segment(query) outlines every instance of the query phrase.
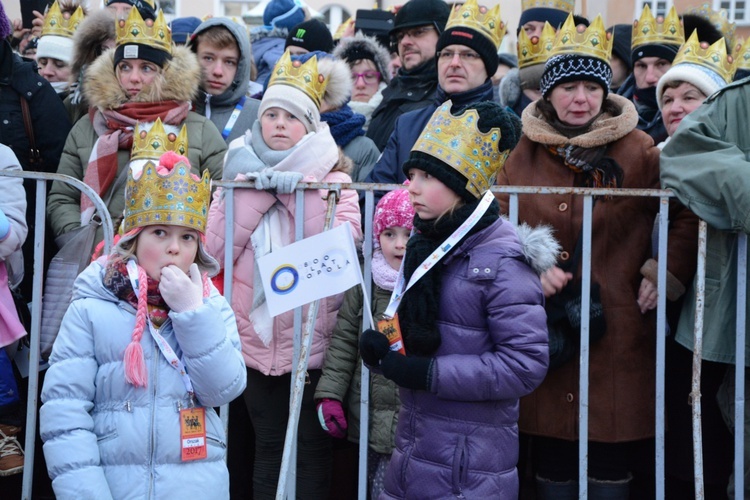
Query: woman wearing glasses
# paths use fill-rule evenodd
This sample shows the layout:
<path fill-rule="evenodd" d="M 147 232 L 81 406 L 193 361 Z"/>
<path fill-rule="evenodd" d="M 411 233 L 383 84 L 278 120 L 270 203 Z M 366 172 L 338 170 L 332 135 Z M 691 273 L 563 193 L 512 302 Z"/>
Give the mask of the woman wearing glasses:
<path fill-rule="evenodd" d="M 373 112 L 382 100 L 382 92 L 391 80 L 389 69 L 390 56 L 387 49 L 378 43 L 375 38 L 366 36 L 358 32 L 355 36 L 342 39 L 334 51 L 334 56 L 345 61 L 349 66 L 352 75 L 353 87 L 350 106 L 354 111 L 365 116 L 366 121 L 363 127 L 366 131 Z"/>

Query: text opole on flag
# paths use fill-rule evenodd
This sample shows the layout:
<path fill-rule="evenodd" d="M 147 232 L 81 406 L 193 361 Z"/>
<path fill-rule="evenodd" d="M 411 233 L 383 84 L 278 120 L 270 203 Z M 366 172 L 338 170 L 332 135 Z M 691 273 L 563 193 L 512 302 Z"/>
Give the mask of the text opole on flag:
<path fill-rule="evenodd" d="M 258 265 L 270 315 L 273 317 L 316 300 L 343 292 L 352 287 L 361 283 L 361 275 L 350 224 L 347 222 L 332 229 L 277 249 L 258 259 Z"/>

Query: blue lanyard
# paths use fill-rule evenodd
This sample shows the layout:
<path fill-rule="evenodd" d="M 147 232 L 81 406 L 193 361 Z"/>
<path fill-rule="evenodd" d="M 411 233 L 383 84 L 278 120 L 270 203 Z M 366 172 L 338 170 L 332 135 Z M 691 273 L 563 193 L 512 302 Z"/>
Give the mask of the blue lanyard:
<path fill-rule="evenodd" d="M 225 126 L 222 132 L 222 137 L 226 140 L 231 132 L 244 106 L 246 100 L 246 96 L 243 96 L 237 104 Z"/>

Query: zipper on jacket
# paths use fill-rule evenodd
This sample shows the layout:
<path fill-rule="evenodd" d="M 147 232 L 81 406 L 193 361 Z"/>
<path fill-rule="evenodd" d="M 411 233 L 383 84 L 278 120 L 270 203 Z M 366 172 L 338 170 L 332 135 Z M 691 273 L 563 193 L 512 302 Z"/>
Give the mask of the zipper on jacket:
<path fill-rule="evenodd" d="M 131 412 L 132 410 L 132 405 L 130 400 L 127 400 L 125 403 L 125 407 L 127 412 Z"/>
<path fill-rule="evenodd" d="M 150 437 L 149 470 L 149 483 L 148 498 L 152 498 L 154 476 L 153 469 L 155 450 L 155 419 L 156 409 L 157 383 L 158 357 L 156 353 L 157 346 L 155 341 L 153 341 L 152 358 L 153 359 L 152 364 L 153 369 L 149 378 L 152 380 L 151 410 Z"/>

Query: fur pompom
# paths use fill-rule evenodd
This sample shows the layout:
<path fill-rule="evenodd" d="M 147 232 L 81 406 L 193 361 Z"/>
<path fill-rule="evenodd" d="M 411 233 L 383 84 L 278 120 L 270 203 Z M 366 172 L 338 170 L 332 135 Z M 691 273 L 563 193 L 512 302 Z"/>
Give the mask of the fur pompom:
<path fill-rule="evenodd" d="M 536 227 L 532 227 L 524 223 L 516 226 L 516 231 L 523 248 L 523 252 L 528 262 L 536 272 L 540 275 L 551 268 L 556 265 L 558 256 L 561 250 L 561 246 L 553 235 L 553 230 L 550 226 L 542 225 Z"/>

